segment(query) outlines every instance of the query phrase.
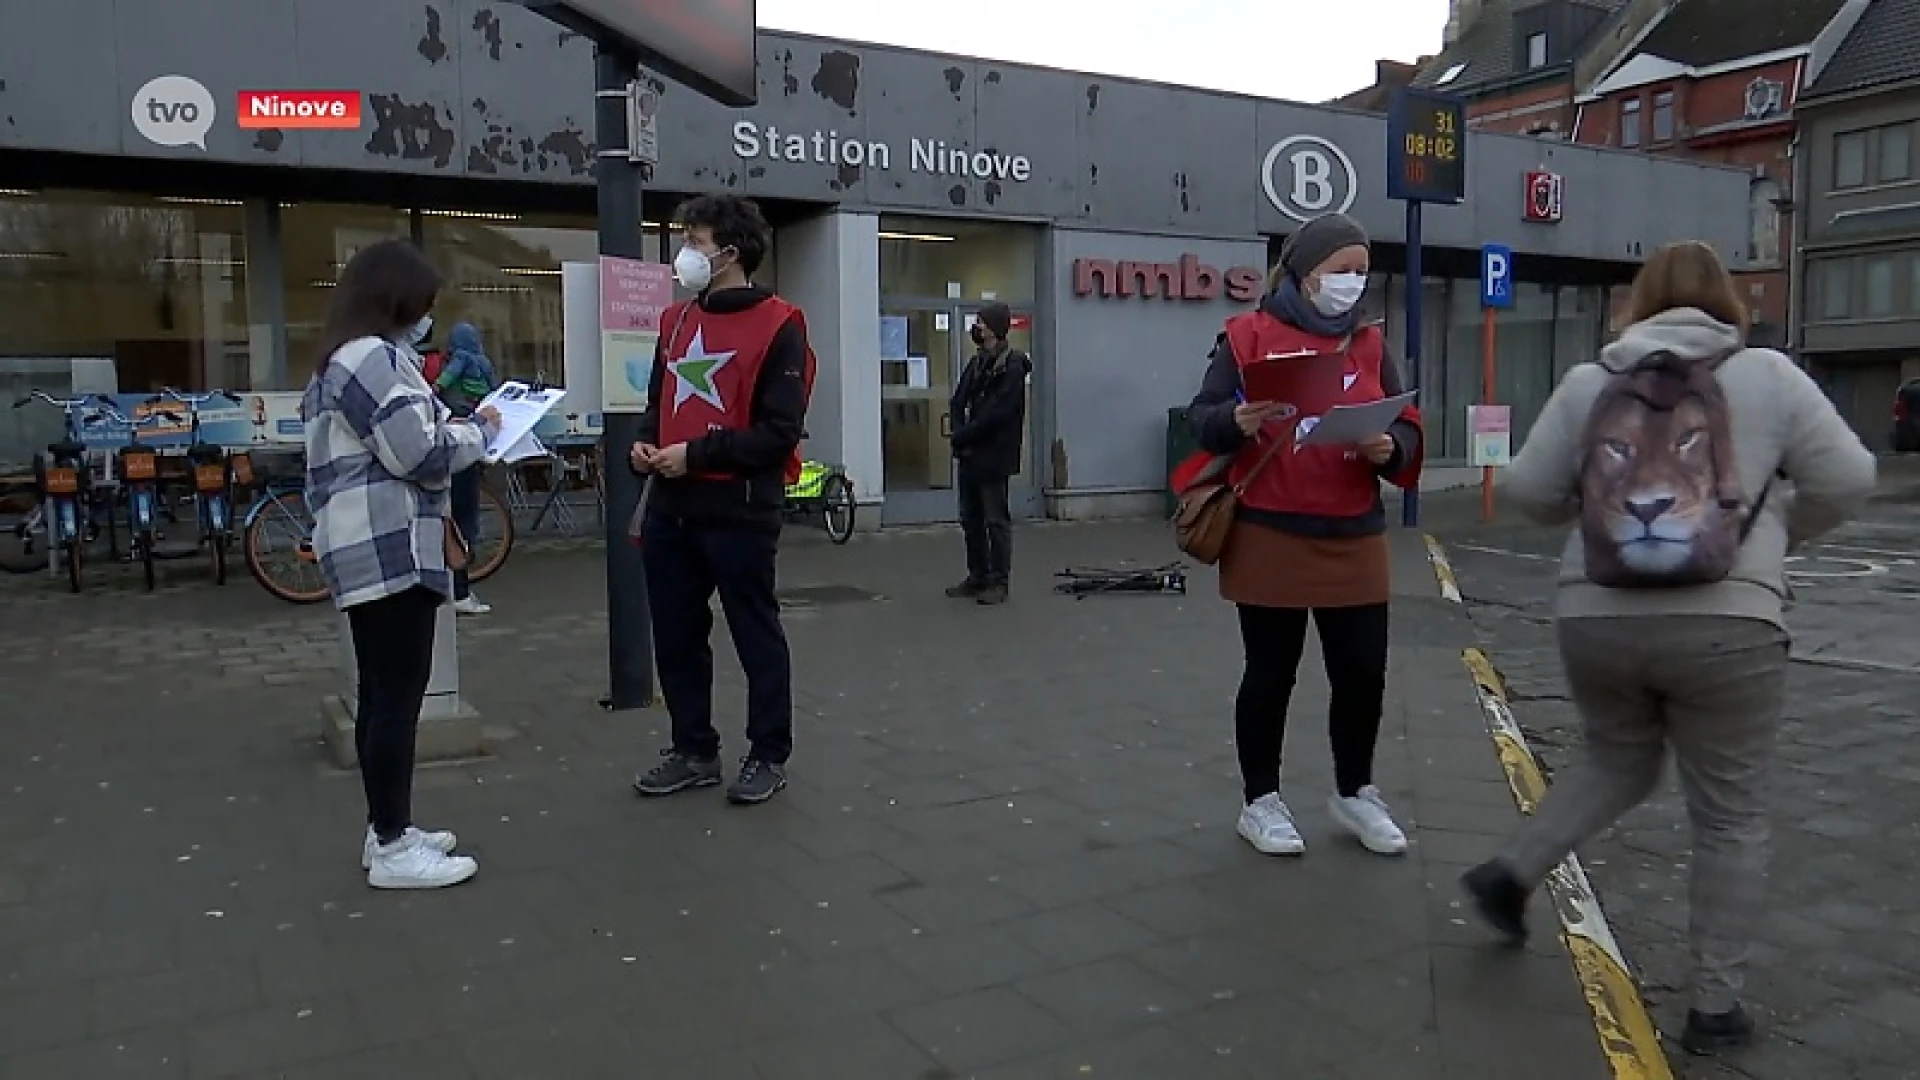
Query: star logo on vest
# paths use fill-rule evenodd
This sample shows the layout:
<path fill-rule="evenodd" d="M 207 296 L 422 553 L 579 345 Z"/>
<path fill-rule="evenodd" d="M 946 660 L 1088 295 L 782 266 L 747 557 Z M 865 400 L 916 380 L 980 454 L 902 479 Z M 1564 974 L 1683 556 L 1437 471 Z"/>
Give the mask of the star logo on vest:
<path fill-rule="evenodd" d="M 1343 375 L 1343 391 L 1351 391 L 1358 378 L 1358 372 L 1349 372 Z"/>
<path fill-rule="evenodd" d="M 735 351 L 708 353 L 705 348 L 702 329 L 697 329 L 682 357 L 667 366 L 677 380 L 673 408 L 676 413 L 687 400 L 696 397 L 717 411 L 725 412 L 726 407 L 712 377 L 735 356 Z"/>

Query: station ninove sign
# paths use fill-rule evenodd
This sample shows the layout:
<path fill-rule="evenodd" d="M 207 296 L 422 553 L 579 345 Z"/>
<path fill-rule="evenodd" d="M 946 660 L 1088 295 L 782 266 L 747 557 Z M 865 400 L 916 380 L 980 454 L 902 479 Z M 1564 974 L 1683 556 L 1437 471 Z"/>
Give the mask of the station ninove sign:
<path fill-rule="evenodd" d="M 525 6 L 570 29 L 600 41 L 611 36 L 633 48 L 647 67 L 728 107 L 748 107 L 757 103 L 756 58 L 756 0 L 519 0 Z"/>

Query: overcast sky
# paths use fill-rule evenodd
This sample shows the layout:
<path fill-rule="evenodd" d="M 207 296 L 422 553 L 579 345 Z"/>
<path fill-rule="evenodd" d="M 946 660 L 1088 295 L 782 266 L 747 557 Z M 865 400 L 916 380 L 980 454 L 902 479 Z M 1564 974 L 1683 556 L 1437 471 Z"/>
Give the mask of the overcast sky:
<path fill-rule="evenodd" d="M 1323 101 L 1371 84 L 1377 58 L 1408 60 L 1439 51 L 1448 0 L 758 0 L 758 19 L 763 27 L 1233 91 L 1260 96 L 1312 102 Z"/>

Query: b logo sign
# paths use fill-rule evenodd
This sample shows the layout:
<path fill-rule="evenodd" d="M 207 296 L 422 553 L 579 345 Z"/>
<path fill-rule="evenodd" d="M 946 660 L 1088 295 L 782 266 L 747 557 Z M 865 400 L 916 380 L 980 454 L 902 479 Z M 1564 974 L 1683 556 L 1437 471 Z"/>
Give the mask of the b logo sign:
<path fill-rule="evenodd" d="M 1279 141 L 1269 150 L 1262 164 L 1262 178 L 1266 197 L 1275 208 L 1294 220 L 1304 222 L 1328 212 L 1345 212 L 1353 206 L 1358 194 L 1357 173 L 1350 158 L 1334 143 L 1318 136 L 1296 135 Z"/>

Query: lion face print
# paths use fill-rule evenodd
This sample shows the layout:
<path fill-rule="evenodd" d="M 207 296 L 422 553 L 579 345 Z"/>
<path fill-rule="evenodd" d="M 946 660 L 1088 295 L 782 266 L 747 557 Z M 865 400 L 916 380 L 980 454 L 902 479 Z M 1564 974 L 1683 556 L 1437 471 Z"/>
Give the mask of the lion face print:
<path fill-rule="evenodd" d="M 1589 439 L 1589 462 L 1582 478 L 1581 498 L 1589 516 L 1590 531 L 1600 531 L 1621 565 L 1632 573 L 1660 575 L 1678 571 L 1701 553 L 1698 548 L 1719 535 L 1718 520 L 1723 511 L 1716 487 L 1714 435 L 1706 407 L 1694 396 L 1681 397 L 1670 410 L 1656 409 L 1636 395 L 1618 393 L 1601 402 Z"/>

